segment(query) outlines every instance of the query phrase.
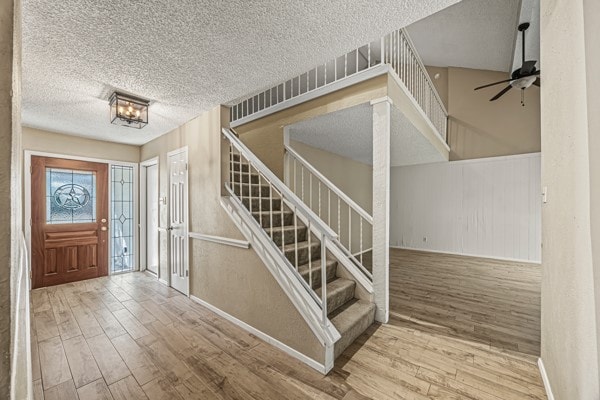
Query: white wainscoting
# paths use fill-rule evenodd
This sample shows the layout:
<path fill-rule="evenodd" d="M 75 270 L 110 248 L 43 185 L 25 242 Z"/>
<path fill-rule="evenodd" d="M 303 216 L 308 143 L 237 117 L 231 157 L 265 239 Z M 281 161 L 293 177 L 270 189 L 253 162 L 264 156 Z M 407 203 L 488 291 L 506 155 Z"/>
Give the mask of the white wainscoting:
<path fill-rule="evenodd" d="M 540 153 L 391 168 L 391 199 L 390 246 L 487 257 L 536 262 L 541 261 L 541 186 Z"/>

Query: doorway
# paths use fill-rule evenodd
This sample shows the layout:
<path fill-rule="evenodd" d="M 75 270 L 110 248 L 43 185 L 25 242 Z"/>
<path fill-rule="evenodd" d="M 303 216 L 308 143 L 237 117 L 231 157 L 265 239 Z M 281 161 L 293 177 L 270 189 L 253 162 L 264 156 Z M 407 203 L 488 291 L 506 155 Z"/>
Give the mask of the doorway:
<path fill-rule="evenodd" d="M 141 267 L 154 275 L 158 278 L 160 273 L 159 268 L 159 170 L 158 157 L 141 163 L 141 208 L 140 212 L 141 218 Z"/>
<path fill-rule="evenodd" d="M 169 186 L 168 194 L 169 198 L 169 224 L 168 228 L 169 244 L 170 281 L 173 288 L 186 295 L 189 293 L 188 242 L 188 156 L 187 147 L 167 153 L 169 178 L 168 182 Z"/>
<path fill-rule="evenodd" d="M 32 156 L 31 161 L 31 224 L 32 288 L 48 286 L 108 275 L 108 164 L 93 162 L 46 157 Z"/>

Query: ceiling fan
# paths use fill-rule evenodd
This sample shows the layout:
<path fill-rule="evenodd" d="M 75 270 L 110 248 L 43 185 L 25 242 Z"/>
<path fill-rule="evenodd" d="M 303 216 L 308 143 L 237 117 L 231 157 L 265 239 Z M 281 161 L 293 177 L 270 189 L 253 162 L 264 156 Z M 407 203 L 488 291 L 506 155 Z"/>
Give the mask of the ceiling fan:
<path fill-rule="evenodd" d="M 521 89 L 521 105 L 524 106 L 524 90 L 532 85 L 540 87 L 540 70 L 537 70 L 535 66 L 538 60 L 525 60 L 525 31 L 529 28 L 530 24 L 526 22 L 519 25 L 518 29 L 522 34 L 522 66 L 511 73 L 511 78 L 477 87 L 473 90 L 478 90 L 503 83 L 509 82 L 508 86 L 506 87 L 489 100 L 491 101 L 495 101 L 506 93 L 512 88 Z"/>

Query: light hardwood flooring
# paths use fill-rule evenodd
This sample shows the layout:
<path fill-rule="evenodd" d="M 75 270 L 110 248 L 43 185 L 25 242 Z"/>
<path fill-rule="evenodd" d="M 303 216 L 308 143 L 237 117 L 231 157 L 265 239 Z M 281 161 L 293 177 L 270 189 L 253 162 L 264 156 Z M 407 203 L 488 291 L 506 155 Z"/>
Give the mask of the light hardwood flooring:
<path fill-rule="evenodd" d="M 391 323 L 399 326 L 414 327 L 422 330 L 470 340 L 501 349 L 536 355 L 540 354 L 540 323 L 541 265 L 408 250 L 390 249 L 390 301 Z"/>
<path fill-rule="evenodd" d="M 33 332 L 33 370 L 36 399 L 243 399 L 484 399 L 488 400 L 527 399 L 546 399 L 534 358 L 495 350 L 486 344 L 473 343 L 403 326 L 374 325 L 338 358 L 334 370 L 325 376 L 243 330 L 142 273 L 132 273 L 36 290 L 32 292 Z"/>

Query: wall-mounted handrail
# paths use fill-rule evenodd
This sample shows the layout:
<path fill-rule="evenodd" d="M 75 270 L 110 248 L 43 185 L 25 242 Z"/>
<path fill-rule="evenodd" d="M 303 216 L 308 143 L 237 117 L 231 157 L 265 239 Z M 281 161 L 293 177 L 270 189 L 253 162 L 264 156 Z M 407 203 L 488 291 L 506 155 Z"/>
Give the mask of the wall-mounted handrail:
<path fill-rule="evenodd" d="M 203 234 L 195 232 L 189 232 L 187 237 L 194 239 L 216 243 L 240 248 L 249 249 L 250 247 L 250 242 L 243 240 L 229 238 L 225 237 Z"/>

